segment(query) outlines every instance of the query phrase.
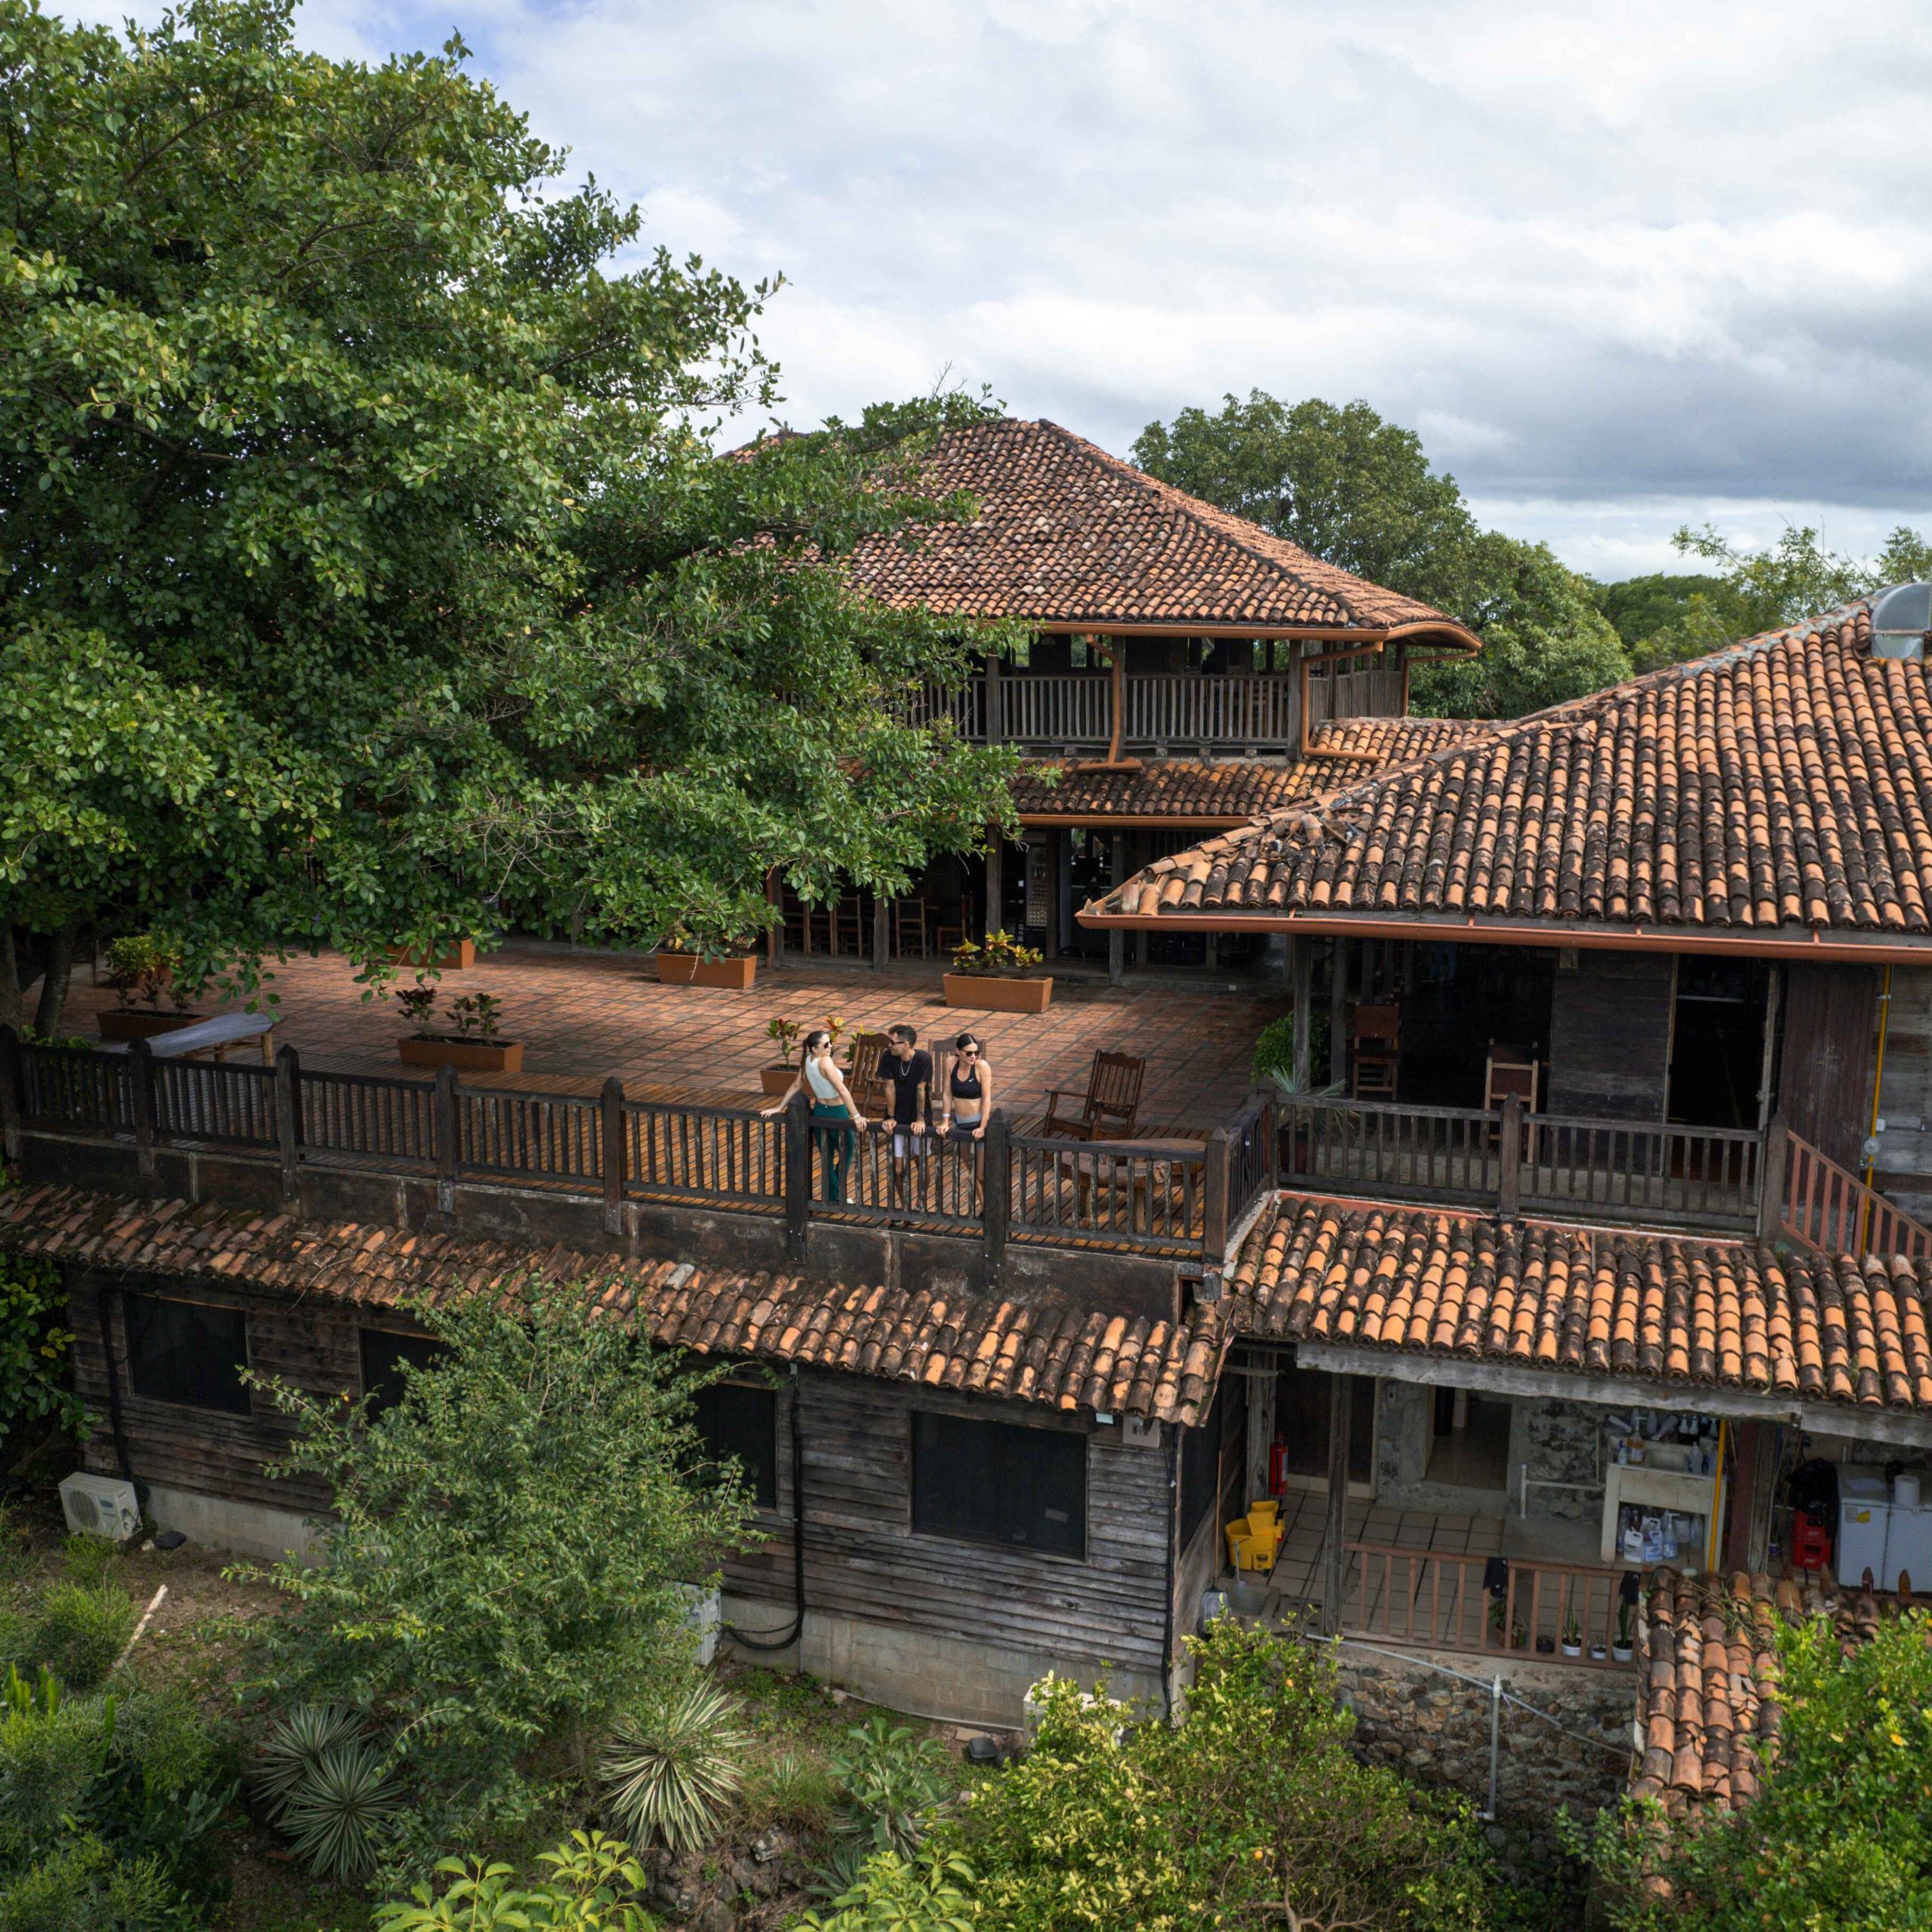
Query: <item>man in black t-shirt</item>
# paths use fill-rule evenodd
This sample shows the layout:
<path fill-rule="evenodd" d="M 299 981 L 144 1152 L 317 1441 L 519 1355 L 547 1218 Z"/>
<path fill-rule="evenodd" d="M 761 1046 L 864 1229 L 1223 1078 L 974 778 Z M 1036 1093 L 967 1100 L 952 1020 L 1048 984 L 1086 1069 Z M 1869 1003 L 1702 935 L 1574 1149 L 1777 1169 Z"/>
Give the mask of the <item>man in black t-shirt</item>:
<path fill-rule="evenodd" d="M 915 1029 L 900 1023 L 889 1029 L 890 1046 L 879 1061 L 879 1078 L 888 1084 L 891 1091 L 891 1148 L 896 1182 L 903 1187 L 907 1158 L 913 1153 L 924 1154 L 930 1126 L 931 1086 L 934 1067 L 930 1054 L 917 1047 Z"/>

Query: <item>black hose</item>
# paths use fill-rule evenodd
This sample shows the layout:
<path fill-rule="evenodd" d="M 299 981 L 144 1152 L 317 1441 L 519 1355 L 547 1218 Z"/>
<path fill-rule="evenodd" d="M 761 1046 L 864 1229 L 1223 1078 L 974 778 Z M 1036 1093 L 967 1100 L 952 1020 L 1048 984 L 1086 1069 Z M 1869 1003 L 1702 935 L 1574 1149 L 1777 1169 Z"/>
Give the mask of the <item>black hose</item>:
<path fill-rule="evenodd" d="M 124 1426 L 118 1371 L 112 1339 L 110 1315 L 110 1291 L 103 1287 L 98 1291 L 97 1299 L 100 1338 L 106 1371 L 111 1430 L 122 1478 L 131 1484 L 135 1481 L 129 1457 Z"/>
<path fill-rule="evenodd" d="M 720 1626 L 734 1643 L 749 1650 L 770 1652 L 789 1648 L 800 1639 L 806 1610 L 804 1550 L 804 1503 L 801 1421 L 801 1389 L 796 1364 L 792 1368 L 789 1410 L 792 1500 L 792 1521 L 795 1611 L 790 1628 L 783 1633 L 746 1633 L 728 1622 Z"/>

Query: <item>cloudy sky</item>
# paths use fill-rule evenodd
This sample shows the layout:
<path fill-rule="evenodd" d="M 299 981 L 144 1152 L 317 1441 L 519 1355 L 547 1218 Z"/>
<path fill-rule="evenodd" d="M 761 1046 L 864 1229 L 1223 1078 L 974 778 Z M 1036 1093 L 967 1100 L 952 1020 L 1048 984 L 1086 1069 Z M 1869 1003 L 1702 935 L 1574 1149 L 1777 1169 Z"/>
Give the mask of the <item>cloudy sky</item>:
<path fill-rule="evenodd" d="M 1931 9 L 1878 1 L 1855 8 L 1489 0 L 306 0 L 300 30 L 325 51 L 374 56 L 463 33 L 478 65 L 574 162 L 646 209 L 651 237 L 750 279 L 784 275 L 762 328 L 796 422 L 930 387 L 943 369 L 1122 452 L 1149 419 L 1248 388 L 1368 401 L 1420 434 L 1494 524 L 1549 540 L 1572 565 L 1611 577 L 1672 565 L 1671 529 L 1708 518 L 1745 540 L 1769 540 L 1785 521 L 1820 523 L 1836 547 L 1866 552 L 1898 521 L 1932 524 Z M 82 0 L 72 10 L 122 14 L 116 0 Z"/>

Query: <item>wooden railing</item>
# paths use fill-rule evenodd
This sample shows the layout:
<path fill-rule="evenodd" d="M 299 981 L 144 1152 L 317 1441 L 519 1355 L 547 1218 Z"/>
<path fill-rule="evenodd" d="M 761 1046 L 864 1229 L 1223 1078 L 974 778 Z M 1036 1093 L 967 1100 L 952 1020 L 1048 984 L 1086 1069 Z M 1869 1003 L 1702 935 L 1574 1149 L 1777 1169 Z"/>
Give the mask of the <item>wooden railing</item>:
<path fill-rule="evenodd" d="M 1122 679 L 1121 743 L 1143 750 L 1158 746 L 1286 747 L 1297 742 L 1300 729 L 1300 687 L 1294 672 L 1129 675 Z M 922 726 L 949 718 L 961 738 L 980 741 L 991 734 L 1011 743 L 1049 749 L 1067 746 L 1105 746 L 1112 740 L 1112 679 L 1108 672 L 1040 672 L 1005 668 L 995 680 L 974 675 L 958 688 L 924 685 L 900 701 L 897 711 L 908 723 Z"/>
<path fill-rule="evenodd" d="M 304 1165 L 349 1167 L 429 1177 L 448 1187 L 466 1179 L 601 1198 L 613 1215 L 626 1200 L 705 1205 L 782 1217 L 798 1241 L 812 1220 L 856 1221 L 979 1238 L 997 1265 L 1009 1242 L 1073 1244 L 1220 1266 L 1233 1222 L 1272 1180 L 1272 1106 L 1260 1097 L 1246 1103 L 1230 1126 L 1198 1140 L 1088 1143 L 1015 1133 L 1004 1111 L 994 1112 L 983 1139 L 915 1140 L 811 1121 L 802 1100 L 774 1118 L 752 1109 L 632 1097 L 613 1079 L 594 1097 L 464 1085 L 447 1066 L 432 1080 L 306 1069 L 295 1049 L 283 1048 L 273 1068 L 156 1057 L 144 1041 L 124 1054 L 26 1045 L 0 1028 L 0 1120 L 8 1159 L 18 1160 L 24 1131 L 132 1141 L 142 1182 L 155 1183 L 161 1148 L 212 1146 L 278 1161 L 291 1198 Z"/>
<path fill-rule="evenodd" d="M 1344 1633 L 1416 1647 L 1601 1668 L 1629 1669 L 1629 1661 L 1614 1659 L 1623 1571 L 1594 1566 L 1410 1549 L 1365 1543 L 1349 1544 L 1341 1627 Z"/>
<path fill-rule="evenodd" d="M 1764 1143 L 1755 1133 L 1528 1114 L 1515 1099 L 1493 1112 L 1326 1098 L 1294 1098 L 1278 1103 L 1278 1127 L 1283 1178 L 1289 1185 L 1492 1209 L 1507 1219 L 1524 1212 L 1716 1227 L 1744 1233 L 1755 1228 L 1764 1174 Z"/>
<path fill-rule="evenodd" d="M 1779 1195 L 1778 1232 L 1826 1254 L 1863 1256 L 1869 1254 L 1915 1257 L 1932 1254 L 1932 1229 L 1928 1229 L 1802 1138 L 1785 1133 L 1784 1183 Z"/>

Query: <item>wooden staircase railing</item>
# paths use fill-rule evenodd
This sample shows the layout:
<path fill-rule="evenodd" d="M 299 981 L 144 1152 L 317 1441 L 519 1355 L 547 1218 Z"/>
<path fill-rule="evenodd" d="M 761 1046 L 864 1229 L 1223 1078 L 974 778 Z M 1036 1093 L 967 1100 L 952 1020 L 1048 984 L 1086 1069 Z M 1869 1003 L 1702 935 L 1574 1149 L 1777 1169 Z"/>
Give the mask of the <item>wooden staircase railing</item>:
<path fill-rule="evenodd" d="M 1799 1136 L 1787 1132 L 1777 1232 L 1822 1253 L 1861 1257 L 1869 1254 L 1915 1258 L 1932 1254 L 1932 1229 L 1928 1229 Z"/>

